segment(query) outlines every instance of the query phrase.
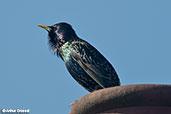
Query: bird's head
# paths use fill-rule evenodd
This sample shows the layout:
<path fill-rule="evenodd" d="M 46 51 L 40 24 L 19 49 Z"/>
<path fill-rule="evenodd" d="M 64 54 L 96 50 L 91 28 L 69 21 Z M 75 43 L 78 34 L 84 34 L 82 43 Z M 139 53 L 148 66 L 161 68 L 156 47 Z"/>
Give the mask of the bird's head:
<path fill-rule="evenodd" d="M 53 50 L 59 51 L 60 47 L 65 43 L 70 40 L 73 40 L 78 38 L 74 30 L 70 24 L 63 22 L 62 23 L 58 23 L 51 26 L 39 25 L 38 26 L 42 28 L 43 28 L 48 31 L 49 41 L 49 43 Z"/>

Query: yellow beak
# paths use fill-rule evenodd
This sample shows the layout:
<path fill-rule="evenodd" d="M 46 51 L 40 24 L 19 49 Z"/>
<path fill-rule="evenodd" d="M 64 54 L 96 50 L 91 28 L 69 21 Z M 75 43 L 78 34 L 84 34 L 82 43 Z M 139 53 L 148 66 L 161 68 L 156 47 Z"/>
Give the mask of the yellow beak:
<path fill-rule="evenodd" d="M 51 28 L 45 25 L 36 25 L 38 26 L 45 29 L 45 30 L 50 31 L 51 29 Z"/>

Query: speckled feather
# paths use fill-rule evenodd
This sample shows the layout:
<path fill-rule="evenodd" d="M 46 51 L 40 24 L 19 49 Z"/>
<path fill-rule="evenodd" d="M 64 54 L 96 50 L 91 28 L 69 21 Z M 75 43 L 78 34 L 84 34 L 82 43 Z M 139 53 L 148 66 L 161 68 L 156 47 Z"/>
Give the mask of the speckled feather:
<path fill-rule="evenodd" d="M 59 50 L 59 52 L 62 56 L 62 58 L 64 61 L 68 70 L 74 79 L 86 89 L 91 92 L 95 90 L 96 90 L 109 87 L 121 85 L 118 77 L 117 74 L 112 66 L 99 51 L 87 42 L 81 39 L 76 39 L 78 40 L 71 40 L 63 45 L 60 52 Z M 67 52 L 69 53 L 65 54 L 63 54 Z"/>
<path fill-rule="evenodd" d="M 78 37 L 73 29 L 70 24 L 64 23 L 60 23 L 50 26 L 38 25 L 41 27 L 47 30 L 49 34 L 49 43 L 54 53 L 56 53 L 64 62 L 68 70 L 74 79 L 81 85 L 90 92 L 101 89 L 109 87 L 118 86 L 120 85 L 120 81 L 116 72 L 113 67 L 103 55 L 95 48 L 87 42 L 83 40 Z"/>

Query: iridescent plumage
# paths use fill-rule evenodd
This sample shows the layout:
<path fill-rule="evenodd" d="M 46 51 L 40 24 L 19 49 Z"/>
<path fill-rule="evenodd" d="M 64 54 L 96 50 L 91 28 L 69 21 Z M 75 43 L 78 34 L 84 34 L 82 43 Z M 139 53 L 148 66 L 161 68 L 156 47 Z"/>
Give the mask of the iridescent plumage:
<path fill-rule="evenodd" d="M 116 72 L 112 66 L 102 54 L 95 48 L 87 42 L 81 39 L 77 36 L 75 32 L 69 24 L 65 23 L 59 23 L 51 26 L 47 26 L 39 25 L 39 26 L 46 29 L 49 33 L 49 43 L 52 48 L 53 51 L 59 56 L 60 56 L 63 61 L 64 61 L 67 68 L 70 73 L 74 79 L 86 89 L 91 92 L 95 90 L 97 90 L 101 89 L 120 85 L 120 82 L 118 76 Z"/>

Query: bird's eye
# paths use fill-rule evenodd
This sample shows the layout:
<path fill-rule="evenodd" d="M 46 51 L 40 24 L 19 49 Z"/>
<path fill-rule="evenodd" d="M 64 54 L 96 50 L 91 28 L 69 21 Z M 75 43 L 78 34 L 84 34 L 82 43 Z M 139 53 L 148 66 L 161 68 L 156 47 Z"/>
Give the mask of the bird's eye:
<path fill-rule="evenodd" d="M 51 26 L 48 27 L 53 31 L 55 30 L 55 27 Z"/>
<path fill-rule="evenodd" d="M 53 30 L 56 31 L 58 29 L 55 27 L 53 27 Z"/>

